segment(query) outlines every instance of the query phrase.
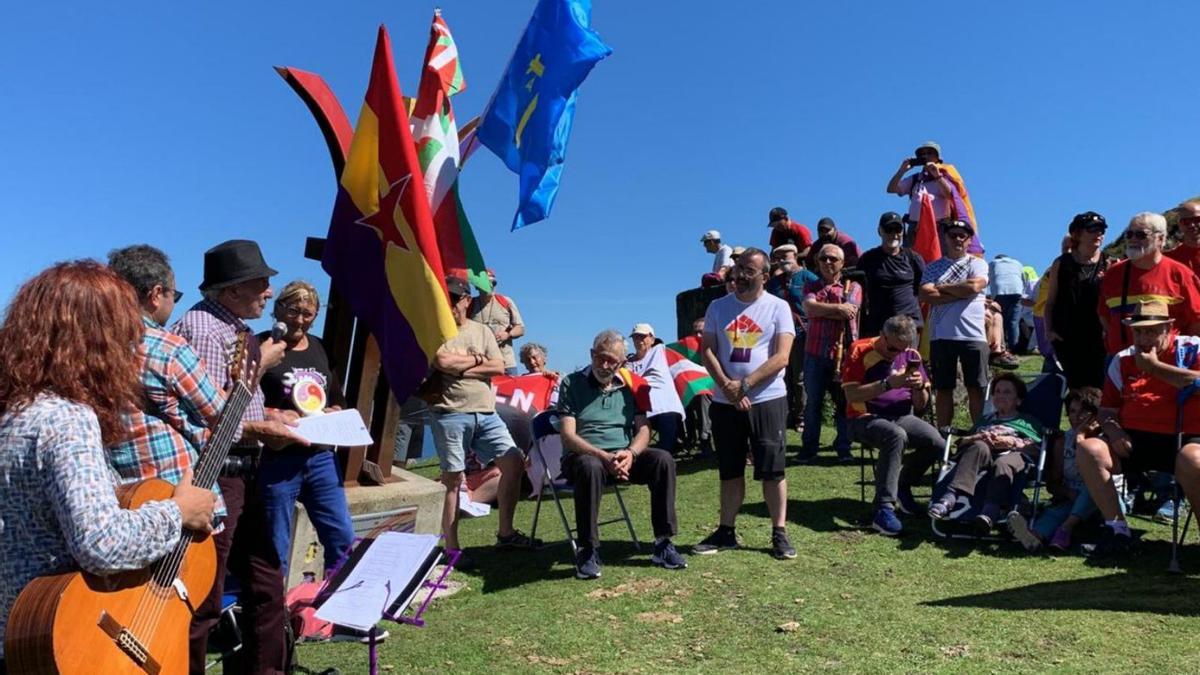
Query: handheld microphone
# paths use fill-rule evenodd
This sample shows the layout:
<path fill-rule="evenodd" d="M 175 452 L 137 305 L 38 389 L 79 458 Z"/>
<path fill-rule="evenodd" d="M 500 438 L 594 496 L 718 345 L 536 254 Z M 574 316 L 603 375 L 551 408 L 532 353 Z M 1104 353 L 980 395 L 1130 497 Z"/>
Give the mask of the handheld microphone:
<path fill-rule="evenodd" d="M 281 341 L 283 337 L 287 332 L 287 325 L 281 321 L 274 324 L 271 331 L 271 339 L 274 341 Z"/>

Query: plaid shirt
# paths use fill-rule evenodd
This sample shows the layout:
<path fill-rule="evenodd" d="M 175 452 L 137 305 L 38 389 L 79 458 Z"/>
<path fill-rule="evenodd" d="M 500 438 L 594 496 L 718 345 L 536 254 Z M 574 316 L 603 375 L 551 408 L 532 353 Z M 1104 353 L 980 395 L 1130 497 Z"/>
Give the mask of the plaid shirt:
<path fill-rule="evenodd" d="M 805 344 L 805 353 L 812 356 L 831 358 L 837 361 L 844 343 L 852 342 L 857 339 L 858 329 L 857 318 L 846 321 L 845 319 L 809 316 L 808 321 L 808 329 Z M 834 283 L 827 283 L 823 280 L 808 283 L 804 289 L 804 299 L 827 304 L 841 304 L 846 303 L 861 307 L 862 293 L 860 284 L 842 279 Z M 844 331 L 848 325 L 850 331 L 849 340 L 845 340 Z"/>
<path fill-rule="evenodd" d="M 131 439 L 108 449 L 110 462 L 125 484 L 157 477 L 177 485 L 186 468 L 195 466 L 209 433 L 209 421 L 215 422 L 224 404 L 224 394 L 213 385 L 197 355 L 183 338 L 168 333 L 150 319 L 144 317 L 142 382 L 145 394 L 145 410 L 124 414 L 126 427 L 131 430 Z M 216 516 L 227 514 L 218 488 L 214 483 L 213 488 L 218 497 Z"/>
<path fill-rule="evenodd" d="M 205 299 L 188 310 L 172 328 L 171 332 L 187 340 L 198 355 L 209 374 L 222 390 L 229 391 L 232 385 L 230 374 L 231 357 L 239 332 L 247 333 L 247 347 L 253 353 L 258 351 L 258 340 L 243 321 L 217 302 Z M 265 419 L 264 396 L 261 387 L 256 387 L 241 421 L 261 421 Z M 258 447 L 257 443 L 238 444 L 242 447 Z"/>
<path fill-rule="evenodd" d="M 0 551 L 0 637 L 4 632 L 9 612 L 18 594 L 32 578 L 81 568 L 96 574 L 145 568 L 171 551 L 182 533 L 181 513 L 173 500 L 151 501 L 134 510 L 120 509 L 114 490 L 116 479 L 102 446 L 100 428 L 94 412 L 86 406 L 44 392 L 18 411 L 10 411 L 0 418 Z"/>

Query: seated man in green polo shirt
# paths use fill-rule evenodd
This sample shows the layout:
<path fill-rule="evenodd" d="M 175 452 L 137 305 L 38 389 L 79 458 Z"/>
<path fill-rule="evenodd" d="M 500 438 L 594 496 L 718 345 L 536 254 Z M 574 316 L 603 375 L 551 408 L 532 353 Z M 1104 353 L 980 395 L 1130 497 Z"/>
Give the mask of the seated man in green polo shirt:
<path fill-rule="evenodd" d="M 591 352 L 591 366 L 567 376 L 560 386 L 558 404 L 563 449 L 562 474 L 573 483 L 578 539 L 576 566 L 578 579 L 594 579 L 600 576 L 598 521 L 599 506 L 605 480 L 612 479 L 648 485 L 651 493 L 651 519 L 656 540 L 652 562 L 667 569 L 686 569 L 686 560 L 675 548 L 670 539 L 677 531 L 675 504 L 676 473 L 674 459 L 664 450 L 648 447 L 650 432 L 645 415 L 650 406 L 648 384 L 622 369 L 627 353 L 625 338 L 616 330 L 605 330 L 595 338 Z M 638 380 L 643 386 L 631 387 L 626 378 Z"/>

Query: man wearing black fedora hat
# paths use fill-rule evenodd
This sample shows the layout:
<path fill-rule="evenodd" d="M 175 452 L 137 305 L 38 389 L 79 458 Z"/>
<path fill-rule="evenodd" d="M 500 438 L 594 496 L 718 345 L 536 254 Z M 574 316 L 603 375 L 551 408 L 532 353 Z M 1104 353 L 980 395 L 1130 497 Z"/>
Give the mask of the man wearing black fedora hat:
<path fill-rule="evenodd" d="M 223 530 L 214 537 L 218 559 L 218 573 L 211 592 L 194 613 L 190 633 L 190 672 L 204 672 L 208 633 L 219 620 L 226 568 L 236 576 L 246 591 L 242 607 L 247 627 L 239 672 L 262 673 L 282 672 L 285 666 L 284 627 L 286 620 L 283 582 L 279 557 L 272 542 L 255 481 L 263 444 L 276 448 L 293 443 L 309 444 L 287 428 L 296 416 L 265 410 L 262 389 L 257 387 L 244 415 L 241 438 L 235 442 L 218 482 L 228 511 Z M 286 344 L 272 339 L 261 345 L 244 320 L 260 318 L 272 293 L 269 278 L 278 272 L 267 265 L 257 244 L 247 240 L 229 240 L 207 250 L 204 257 L 203 300 L 187 311 L 171 330 L 189 341 L 215 382 L 228 391 L 232 385 L 229 369 L 235 357 L 233 346 L 244 335 L 248 349 L 262 367 L 269 368 L 281 361 Z"/>

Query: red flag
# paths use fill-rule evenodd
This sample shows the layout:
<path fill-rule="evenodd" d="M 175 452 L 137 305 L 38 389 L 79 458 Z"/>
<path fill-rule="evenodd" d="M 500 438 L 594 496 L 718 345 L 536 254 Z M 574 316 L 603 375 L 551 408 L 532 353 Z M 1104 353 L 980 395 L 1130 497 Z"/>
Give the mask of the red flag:
<path fill-rule="evenodd" d="M 926 192 L 921 192 L 920 214 L 914 238 L 913 250 L 920 254 L 927 264 L 942 257 L 941 250 L 933 204 L 932 196 Z"/>

